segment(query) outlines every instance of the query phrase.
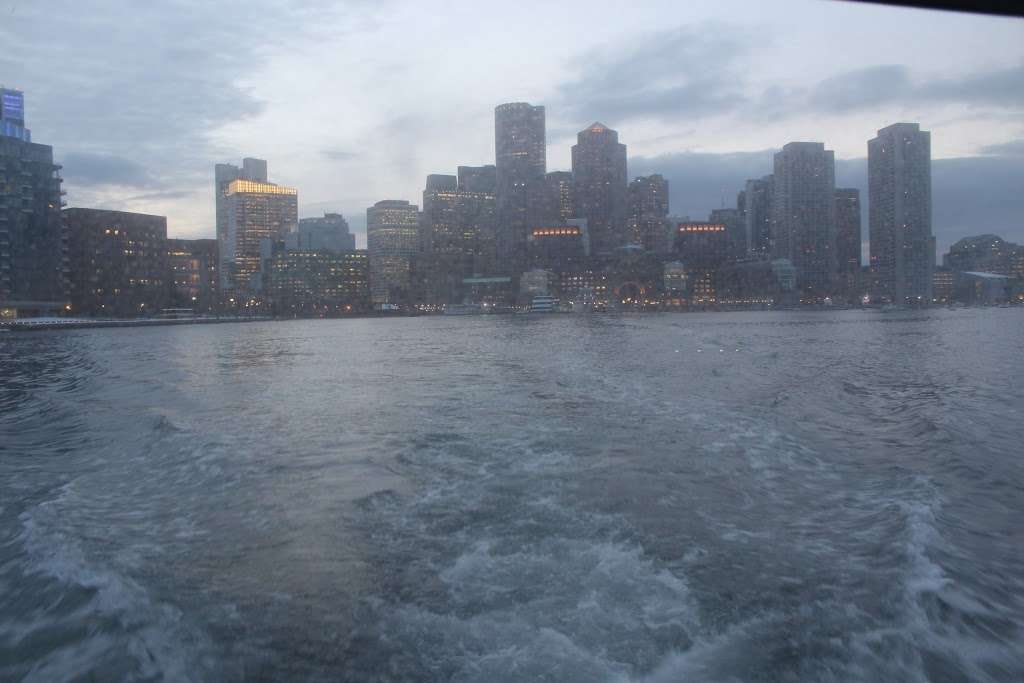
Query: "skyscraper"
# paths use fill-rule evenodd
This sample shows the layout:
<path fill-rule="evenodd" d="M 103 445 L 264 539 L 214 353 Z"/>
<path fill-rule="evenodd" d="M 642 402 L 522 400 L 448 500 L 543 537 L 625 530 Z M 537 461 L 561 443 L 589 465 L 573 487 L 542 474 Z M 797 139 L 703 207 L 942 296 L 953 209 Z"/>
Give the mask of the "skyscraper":
<path fill-rule="evenodd" d="M 628 188 L 628 228 L 631 241 L 654 253 L 667 253 L 669 245 L 668 231 L 669 193 L 668 181 L 658 173 L 644 177 L 638 177 L 631 181 Z"/>
<path fill-rule="evenodd" d="M 253 158 L 244 158 L 241 167 L 230 164 L 215 164 L 215 209 L 216 235 L 220 257 L 219 267 L 220 275 L 220 288 L 227 289 L 230 285 L 229 280 L 231 272 L 230 266 L 225 259 L 228 252 L 227 237 L 228 232 L 227 211 L 228 204 L 226 199 L 228 187 L 233 180 L 244 179 L 267 183 L 267 161 Z"/>
<path fill-rule="evenodd" d="M 830 295 L 836 266 L 835 243 L 834 157 L 832 150 L 826 150 L 823 143 L 811 142 L 789 142 L 774 157 L 774 178 L 772 194 L 772 253 L 774 258 L 790 259 L 797 272 L 797 287 L 808 299 L 820 299 Z"/>
<path fill-rule="evenodd" d="M 718 223 L 725 225 L 732 258 L 742 258 L 745 253 L 746 236 L 745 231 L 745 220 L 742 211 L 738 208 L 721 208 L 710 211 L 709 222 Z M 745 193 L 740 194 L 745 202 Z"/>
<path fill-rule="evenodd" d="M 67 234 L 61 211 L 63 192 L 61 188 L 60 166 L 53 162 L 53 151 L 50 146 L 32 143 L 30 132 L 24 126 L 24 97 L 20 91 L 0 89 L 0 317 L 57 312 L 67 304 L 68 272 Z"/>
<path fill-rule="evenodd" d="M 857 287 L 861 264 L 861 215 L 859 190 L 855 188 L 835 188 L 836 230 L 836 247 L 839 288 L 848 298 L 852 298 Z"/>
<path fill-rule="evenodd" d="M 222 262 L 221 281 L 226 279 L 227 289 L 243 293 L 250 290 L 253 276 L 261 271 L 261 241 L 266 240 L 280 240 L 297 229 L 297 193 L 295 189 L 266 182 L 239 178 L 228 183 L 224 199 L 226 206 L 226 224 L 225 248 L 221 255 Z"/>
<path fill-rule="evenodd" d="M 894 303 L 930 302 L 935 254 L 935 247 L 931 221 L 931 177 L 930 132 L 921 131 L 917 123 L 897 123 L 878 131 L 878 136 L 868 142 L 868 168 L 870 263 L 876 288 L 874 295 Z"/>
<path fill-rule="evenodd" d="M 407 298 L 409 289 L 410 263 L 418 248 L 419 232 L 419 211 L 417 206 L 403 200 L 384 200 L 367 209 L 367 242 L 369 258 L 371 297 L 374 304 L 399 303 Z"/>
<path fill-rule="evenodd" d="M 538 222 L 545 188 L 546 152 L 544 107 L 518 102 L 498 105 L 495 109 L 496 193 L 498 228 L 497 243 L 499 266 L 505 269 L 516 269 L 515 260 L 521 265 L 525 262 L 525 248 L 530 229 Z"/>
<path fill-rule="evenodd" d="M 575 217 L 576 210 L 573 177 L 571 172 L 563 171 L 554 171 L 546 174 L 545 207 L 544 222 L 552 224 L 561 224 Z"/>
<path fill-rule="evenodd" d="M 745 230 L 747 241 L 747 249 L 752 255 L 767 257 L 771 251 L 771 198 L 772 176 L 768 175 L 760 179 L 752 179 L 746 181 L 744 192 L 744 210 Z"/>
<path fill-rule="evenodd" d="M 285 236 L 286 248 L 290 250 L 325 251 L 338 252 L 355 250 L 355 236 L 351 234 L 348 223 L 341 214 L 325 212 L 322 217 L 303 218 L 298 221 L 298 226 L 295 232 Z"/>
<path fill-rule="evenodd" d="M 590 236 L 592 254 L 608 253 L 613 249 L 627 244 L 630 240 L 626 230 L 627 157 L 626 146 L 618 142 L 618 132 L 596 122 L 578 133 L 578 143 L 572 147 L 572 165 L 575 188 L 575 197 L 578 217 L 586 219 Z"/>

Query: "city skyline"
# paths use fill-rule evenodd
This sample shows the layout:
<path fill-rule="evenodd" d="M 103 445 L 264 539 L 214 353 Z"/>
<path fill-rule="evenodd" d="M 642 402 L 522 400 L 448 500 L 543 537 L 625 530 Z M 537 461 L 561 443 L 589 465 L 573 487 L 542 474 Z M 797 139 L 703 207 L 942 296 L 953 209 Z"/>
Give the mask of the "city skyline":
<path fill-rule="evenodd" d="M 963 235 L 991 231 L 1021 241 L 1021 198 L 1011 187 L 1024 168 L 1019 111 L 1024 107 L 1024 21 L 828 2 L 798 3 L 779 11 L 734 3 L 725 7 L 646 5 L 604 25 L 572 6 L 547 9 L 515 61 L 502 57 L 509 40 L 489 25 L 469 30 L 473 15 L 453 9 L 449 16 L 428 19 L 438 41 L 428 46 L 415 37 L 400 55 L 364 56 L 364 51 L 423 17 L 417 8 L 399 4 L 341 12 L 306 4 L 283 16 L 271 9 L 237 38 L 242 48 L 229 59 L 203 43 L 226 30 L 225 20 L 200 7 L 172 18 L 177 33 L 195 36 L 182 47 L 150 34 L 160 10 L 145 10 L 113 40 L 99 41 L 78 6 L 68 6 L 65 20 L 76 21 L 75 38 L 58 50 L 62 69 L 44 69 L 51 56 L 16 60 L 17 49 L 0 58 L 2 81 L 26 91 L 34 135 L 52 145 L 65 170 L 69 204 L 167 214 L 172 237 L 212 237 L 214 224 L 208 168 L 247 154 L 272 161 L 279 182 L 302 190 L 301 217 L 339 210 L 365 245 L 364 208 L 385 197 L 417 201 L 424 177 L 463 165 L 493 164 L 492 108 L 497 102 L 530 101 L 547 111 L 547 171 L 568 170 L 571 142 L 580 128 L 598 120 L 619 131 L 630 152 L 628 178 L 660 172 L 673 187 L 672 213 L 698 219 L 732 199 L 746 180 L 770 173 L 772 153 L 791 140 L 819 141 L 837 152 L 836 185 L 866 190 L 866 140 L 892 121 L 916 121 L 934 133 L 935 232 L 940 253 Z M 28 55 L 52 25 L 32 7 L 17 7 L 10 19 L 11 43 Z M 180 62 L 150 90 L 140 84 L 154 63 L 123 58 L 148 39 L 162 56 L 175 49 Z M 771 38 L 787 22 L 825 26 L 790 45 Z M 300 37 L 342 32 L 346 44 L 312 54 Z M 287 44 L 261 42 L 269 21 L 295 28 L 297 39 Z M 105 67 L 112 58 L 124 62 L 84 81 L 96 87 L 69 89 L 70 78 L 82 82 L 81 64 Z M 448 58 L 476 50 L 473 68 L 443 69 Z M 950 44 L 970 44 L 985 35 L 985 51 L 944 49 Z M 554 31 L 571 31 L 574 40 L 545 44 Z M 885 60 L 871 53 L 875 39 L 886 41 Z M 910 34 L 915 39 L 902 46 L 895 38 Z M 361 106 L 339 108 L 339 98 Z M 512 30 L 526 19 L 508 18 Z M 871 41 L 856 38 L 870 28 Z M 826 49 L 840 39 L 843 50 Z M 68 49 L 86 59 L 69 59 Z"/>

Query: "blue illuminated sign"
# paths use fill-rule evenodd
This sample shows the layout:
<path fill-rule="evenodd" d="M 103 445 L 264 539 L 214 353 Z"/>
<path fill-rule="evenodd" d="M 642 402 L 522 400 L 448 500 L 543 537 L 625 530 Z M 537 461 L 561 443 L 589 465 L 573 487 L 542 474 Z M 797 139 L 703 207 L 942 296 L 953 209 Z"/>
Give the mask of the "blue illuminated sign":
<path fill-rule="evenodd" d="M 22 93 L 8 92 L 3 92 L 2 99 L 2 118 L 20 121 L 24 121 L 24 97 Z"/>

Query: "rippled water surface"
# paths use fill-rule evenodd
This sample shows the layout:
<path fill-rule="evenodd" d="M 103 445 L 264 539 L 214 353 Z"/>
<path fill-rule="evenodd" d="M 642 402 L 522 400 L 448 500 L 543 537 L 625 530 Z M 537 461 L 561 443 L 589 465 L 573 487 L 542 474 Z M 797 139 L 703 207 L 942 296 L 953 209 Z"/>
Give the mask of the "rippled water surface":
<path fill-rule="evenodd" d="M 0 680 L 679 681 L 1024 681 L 1024 310 L 988 309 L 886 314 L 871 312 L 379 319 L 0 334 Z"/>

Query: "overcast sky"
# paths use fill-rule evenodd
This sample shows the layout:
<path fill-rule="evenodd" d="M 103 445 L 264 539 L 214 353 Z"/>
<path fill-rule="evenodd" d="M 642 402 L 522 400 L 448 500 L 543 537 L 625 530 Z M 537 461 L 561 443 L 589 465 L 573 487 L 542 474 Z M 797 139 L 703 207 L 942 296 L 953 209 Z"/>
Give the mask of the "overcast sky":
<path fill-rule="evenodd" d="M 629 151 L 629 175 L 660 171 L 670 179 L 672 212 L 698 219 L 724 203 L 731 207 L 744 179 L 771 172 L 771 151 L 792 140 L 822 141 L 837 154 L 837 184 L 861 187 L 866 201 L 866 142 L 879 128 L 897 121 L 916 121 L 932 133 L 935 232 L 941 249 L 962 236 L 990 231 L 1024 243 L 1024 21 L 819 0 L 780 2 L 432 2 L 207 1 L 0 0 L 0 83 L 25 90 L 27 119 L 35 141 L 53 145 L 64 170 L 69 204 L 165 214 L 173 237 L 213 236 L 213 164 L 254 156 L 269 160 L 270 180 L 298 188 L 301 217 L 335 209 L 346 215 L 364 245 L 365 207 L 384 198 L 419 201 L 426 175 L 494 161 L 493 107 L 506 101 L 547 105 L 548 170 L 568 169 L 575 133 L 596 119 L 618 130 Z"/>

